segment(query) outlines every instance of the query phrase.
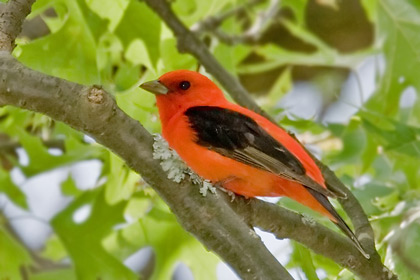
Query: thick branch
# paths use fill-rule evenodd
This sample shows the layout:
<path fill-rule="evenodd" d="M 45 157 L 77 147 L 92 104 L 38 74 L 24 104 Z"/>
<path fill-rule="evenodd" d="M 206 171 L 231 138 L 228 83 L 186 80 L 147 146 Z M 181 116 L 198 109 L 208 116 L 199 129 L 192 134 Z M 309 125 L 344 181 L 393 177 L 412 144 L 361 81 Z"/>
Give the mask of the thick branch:
<path fill-rule="evenodd" d="M 174 33 L 178 41 L 178 49 L 192 54 L 206 69 L 210 73 L 217 79 L 230 94 L 236 102 L 257 112 L 267 116 L 250 97 L 249 93 L 245 90 L 238 80 L 227 72 L 213 56 L 208 50 L 204 43 L 197 38 L 191 31 L 187 29 L 173 12 L 165 0 L 145 0 L 146 3 L 155 11 Z M 334 186 L 342 192 L 347 194 L 347 199 L 343 199 L 339 200 L 347 214 L 348 214 L 354 226 L 356 234 L 361 240 L 360 240 L 371 256 L 371 261 L 375 262 L 379 267 L 383 267 L 382 272 L 387 270 L 382 264 L 374 246 L 374 238 L 372 228 L 360 204 L 348 189 L 341 182 L 329 168 L 313 157 L 320 168 L 328 185 Z M 392 273 L 388 275 L 383 274 L 385 278 L 375 278 L 378 279 L 390 279 L 394 276 Z M 254 220 L 253 225 L 258 226 L 259 221 Z M 289 237 L 294 239 L 298 239 L 297 234 Z M 345 264 L 339 260 L 335 260 L 339 263 Z M 360 260 L 362 264 L 365 260 Z M 327 251 L 325 255 L 329 255 Z"/>
<path fill-rule="evenodd" d="M 34 0 L 11 0 L 6 3 L 0 3 L 0 50 L 11 52 L 15 46 L 15 41 L 16 37 L 20 34 L 22 28 L 22 24 L 27 15 L 30 13 L 32 4 L 36 1 Z"/>
<path fill-rule="evenodd" d="M 228 74 L 214 57 L 208 50 L 204 43 L 199 40 L 194 34 L 185 27 L 179 19 L 175 16 L 165 0 L 145 0 L 148 5 L 161 17 L 172 30 L 177 38 L 180 48 L 194 55 L 206 68 L 225 88 L 235 100 L 241 105 L 258 112 L 262 112 L 261 108 L 251 99 L 249 94 L 232 75 Z M 345 210 L 352 220 L 356 231 L 360 231 L 364 228 L 369 227 L 368 233 L 371 238 L 371 244 L 373 244 L 373 231 L 363 210 L 357 200 L 351 194 L 348 189 L 344 186 L 330 169 L 314 158 L 321 169 L 329 185 L 336 186 L 343 192 L 348 193 L 348 199 L 341 201 Z M 212 69 L 217 69 L 216 73 L 211 72 Z"/>
<path fill-rule="evenodd" d="M 197 237 L 206 246 L 217 253 L 226 261 L 245 279 L 292 279 L 284 269 L 271 255 L 250 230 L 245 222 L 231 211 L 229 204 L 213 196 L 204 199 L 192 184 L 183 183 L 174 190 L 172 182 L 167 180 L 158 163 L 152 159 L 151 145 L 153 140 L 140 124 L 131 119 L 118 108 L 111 97 L 98 87 L 89 88 L 35 72 L 21 65 L 5 52 L 0 52 L 0 69 L 2 73 L 0 84 L 0 104 L 8 104 L 43 113 L 57 120 L 65 122 L 71 126 L 90 135 L 120 156 L 152 186 L 168 204 L 183 226 Z M 315 224 L 311 227 L 317 227 L 308 240 L 300 237 L 307 234 L 305 223 L 296 215 L 290 223 L 291 227 L 285 224 L 281 227 L 272 225 L 275 219 L 288 220 L 276 212 L 277 206 L 271 206 L 258 200 L 251 200 L 250 204 L 242 202 L 235 207 L 242 209 L 246 220 L 263 229 L 273 231 L 279 238 L 288 237 L 296 239 L 317 251 L 332 258 L 366 279 L 391 279 L 392 275 L 383 267 L 377 255 L 369 261 L 363 259 L 354 261 L 350 255 L 345 254 L 348 259 L 338 258 L 343 255 L 342 246 L 348 241 Z M 177 18 L 164 0 L 145 0 L 165 20 L 178 38 L 180 50 L 192 53 L 221 83 L 231 94 L 237 102 L 258 112 L 263 113 L 253 101 L 238 81 L 226 71 L 214 58 L 203 43 L 196 38 Z M 13 48 L 15 39 L 20 30 L 19 24 L 28 12 L 23 9 L 35 1 L 12 0 L 7 4 L 2 4 L 0 11 L 9 17 L 9 24 L 5 21 L 0 21 L 0 48 L 10 52 Z M 360 221 L 359 225 L 364 224 L 364 214 L 355 198 L 349 195 L 351 201 L 345 209 L 361 213 L 361 219 L 357 218 L 355 225 Z M 15 14 L 9 9 L 9 4 L 14 6 L 20 11 Z M 296 237 L 296 225 L 300 225 L 302 232 Z M 372 278 L 362 271 L 368 271 L 376 278 Z M 258 207 L 247 207 L 254 202 Z M 349 252 L 355 249 L 349 246 Z"/>
<path fill-rule="evenodd" d="M 39 112 L 66 123 L 76 129 L 89 135 L 124 159 L 129 166 L 143 177 L 159 194 L 166 202 L 177 217 L 179 222 L 190 232 L 198 238 L 207 248 L 215 252 L 231 265 L 238 274 L 244 279 L 292 279 L 286 270 L 279 264 L 249 227 L 229 206 L 226 202 L 213 195 L 202 197 L 196 186 L 186 182 L 178 185 L 166 178 L 166 174 L 161 169 L 159 162 L 153 159 L 152 150 L 153 138 L 138 122 L 132 119 L 119 109 L 112 97 L 96 86 L 90 88 L 36 72 L 25 67 L 5 52 L 0 54 L 0 105 L 8 104 L 33 111 Z"/>
<path fill-rule="evenodd" d="M 376 257 L 369 260 L 364 259 L 345 238 L 312 221 L 308 222 L 299 215 L 275 205 L 254 199 L 246 200 L 238 196 L 232 204 L 227 196 L 219 191 L 218 196 L 210 195 L 203 198 L 196 187 L 186 182 L 178 185 L 167 179 L 158 162 L 152 159 L 152 137 L 138 122 L 130 118 L 117 107 L 113 99 L 101 89 L 96 87 L 90 88 L 39 73 L 26 68 L 4 51 L 0 56 L 0 104 L 7 104 L 42 113 L 71 126 L 90 135 L 120 156 L 152 186 L 168 204 L 182 225 L 193 234 L 208 248 L 218 254 L 235 269 L 243 279 L 292 279 L 266 249 L 246 224 L 250 223 L 260 228 L 274 233 L 279 238 L 292 238 L 343 265 L 364 279 L 391 279 L 393 275 L 388 278 L 388 272 Z M 238 214 L 233 213 L 233 208 Z"/>
<path fill-rule="evenodd" d="M 300 214 L 292 212 L 276 205 L 257 200 L 245 200 L 241 197 L 234 200 L 232 204 L 233 209 L 239 214 L 245 217 L 249 223 L 265 231 L 273 233 L 278 239 L 289 238 L 295 240 L 310 248 L 316 253 L 321 254 L 332 259 L 337 263 L 348 269 L 357 275 L 362 279 L 377 280 L 383 280 L 396 279 L 398 278 L 383 265 L 379 255 L 375 252 L 371 254 L 371 259 L 369 260 L 363 257 L 353 245 L 348 238 L 331 230 Z"/>

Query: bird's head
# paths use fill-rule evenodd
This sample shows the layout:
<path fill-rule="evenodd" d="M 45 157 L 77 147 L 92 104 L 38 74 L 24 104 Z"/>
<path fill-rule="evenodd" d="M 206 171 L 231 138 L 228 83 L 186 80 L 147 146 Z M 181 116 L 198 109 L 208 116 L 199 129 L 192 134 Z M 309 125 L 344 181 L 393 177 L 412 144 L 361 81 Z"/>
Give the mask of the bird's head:
<path fill-rule="evenodd" d="M 176 70 L 163 75 L 157 80 L 146 82 L 140 85 L 141 88 L 156 95 L 157 104 L 162 121 L 167 120 L 175 114 L 181 112 L 181 113 L 193 106 L 213 106 L 226 101 L 222 92 L 212 81 L 205 76 L 197 72 L 186 70 Z"/>

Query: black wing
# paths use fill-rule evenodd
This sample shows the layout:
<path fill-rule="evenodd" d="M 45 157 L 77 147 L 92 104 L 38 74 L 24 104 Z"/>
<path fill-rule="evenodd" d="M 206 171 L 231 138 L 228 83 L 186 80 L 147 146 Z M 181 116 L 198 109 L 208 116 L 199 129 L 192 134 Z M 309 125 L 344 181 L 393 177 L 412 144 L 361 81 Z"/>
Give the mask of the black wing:
<path fill-rule="evenodd" d="M 191 128 L 195 131 L 198 144 L 225 156 L 260 169 L 265 170 L 278 175 L 298 182 L 305 186 L 325 195 L 336 197 L 333 193 L 323 187 L 307 176 L 304 167 L 296 157 L 262 128 L 251 118 L 235 111 L 219 107 L 205 106 L 196 106 L 188 109 L 185 114 L 188 118 Z"/>

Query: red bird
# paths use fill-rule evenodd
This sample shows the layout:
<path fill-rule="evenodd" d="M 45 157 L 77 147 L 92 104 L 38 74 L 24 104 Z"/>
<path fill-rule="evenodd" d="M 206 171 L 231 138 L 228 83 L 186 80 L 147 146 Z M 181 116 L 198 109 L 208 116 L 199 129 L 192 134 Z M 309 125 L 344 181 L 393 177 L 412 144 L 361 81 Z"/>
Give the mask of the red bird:
<path fill-rule="evenodd" d="M 155 94 L 162 127 L 162 133 L 171 148 L 175 150 L 191 169 L 204 178 L 237 194 L 249 197 L 264 196 L 287 196 L 326 216 L 340 228 L 353 242 L 357 248 L 364 256 L 368 257 L 354 234 L 332 206 L 327 197 L 338 197 L 335 193 L 327 189 L 324 178 L 319 168 L 311 157 L 297 140 L 290 136 L 287 132 L 264 117 L 250 110 L 230 102 L 224 96 L 221 90 L 208 78 L 196 72 L 185 70 L 178 70 L 164 74 L 157 80 L 143 83 L 140 87 Z"/>

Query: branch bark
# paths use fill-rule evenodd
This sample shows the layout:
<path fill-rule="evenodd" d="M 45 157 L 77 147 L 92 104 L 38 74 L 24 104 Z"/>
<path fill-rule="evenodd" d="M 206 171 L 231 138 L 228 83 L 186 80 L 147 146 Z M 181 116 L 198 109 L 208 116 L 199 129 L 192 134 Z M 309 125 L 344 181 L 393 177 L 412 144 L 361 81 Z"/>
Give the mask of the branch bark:
<path fill-rule="evenodd" d="M 37 0 L 10 0 L 9 2 L 0 4 L 0 49 L 5 51 L 12 52 L 15 46 L 15 39 L 20 33 L 22 29 L 22 24 L 27 15 L 30 13 L 32 4 Z"/>
<path fill-rule="evenodd" d="M 132 119 L 119 109 L 112 97 L 99 87 L 87 87 L 43 74 L 27 68 L 14 59 L 11 55 L 0 51 L 0 105 L 10 105 L 45 114 L 91 136 L 125 160 L 130 167 L 141 175 L 147 183 L 151 185 L 166 202 L 177 217 L 181 225 L 203 243 L 206 247 L 219 255 L 244 279 L 292 279 L 284 268 L 273 257 L 248 225 L 249 223 L 264 230 L 272 232 L 279 238 L 292 238 L 311 248 L 316 252 L 331 258 L 364 279 L 395 279 L 377 258 L 364 259 L 346 238 L 312 221 L 308 221 L 300 215 L 275 205 L 258 200 L 238 197 L 231 203 L 229 196 L 219 191 L 217 195 L 201 196 L 197 187 L 188 182 L 177 184 L 167 179 L 158 161 L 154 160 L 152 154 L 153 137 L 136 121 Z"/>
<path fill-rule="evenodd" d="M 244 87 L 240 84 L 238 80 L 227 72 L 208 50 L 205 44 L 195 36 L 195 34 L 186 27 L 173 12 L 168 3 L 164 0 L 144 0 L 161 18 L 173 32 L 178 41 L 178 48 L 180 52 L 187 52 L 194 56 L 206 69 L 211 74 L 219 81 L 237 103 L 265 116 L 272 120 L 252 99 Z M 347 195 L 347 199 L 340 199 L 339 202 L 352 221 L 356 235 L 366 250 L 371 256 L 371 260 L 380 265 L 377 267 L 383 267 L 382 272 L 388 271 L 383 265 L 375 248 L 374 237 L 373 230 L 360 204 L 350 191 L 336 176 L 330 169 L 312 155 L 317 164 L 320 168 L 328 185 L 334 186 L 339 190 Z M 382 276 L 386 278 L 376 278 L 379 279 L 391 279 L 396 276 L 392 274 Z M 299 241 L 300 237 L 294 234 L 291 238 Z M 254 220 L 253 226 L 258 226 L 259 222 Z M 344 263 L 338 260 L 333 259 L 347 267 Z M 313 250 L 317 246 L 310 246 Z M 277 237 L 282 238 L 282 236 Z M 364 262 L 364 260 L 359 261 Z"/>
<path fill-rule="evenodd" d="M 267 116 L 267 115 L 252 99 L 250 95 L 234 77 L 227 72 L 208 50 L 205 44 L 201 41 L 189 30 L 188 30 L 172 11 L 166 0 L 145 0 L 146 3 L 155 11 L 174 33 L 177 38 L 180 51 L 185 51 L 191 54 L 199 60 L 209 73 L 211 73 L 224 87 L 230 94 L 235 101 L 241 105 Z M 347 194 L 347 199 L 339 201 L 343 204 L 344 209 L 351 219 L 354 225 L 356 232 L 366 232 L 370 238 L 370 249 L 374 243 L 373 235 L 373 231 L 363 210 L 358 202 L 347 188 L 341 182 L 330 169 L 314 157 L 313 157 L 317 164 L 320 168 L 328 184 L 332 186 L 338 186 L 338 189 Z"/>
<path fill-rule="evenodd" d="M 191 29 L 195 34 L 199 34 L 203 32 L 210 31 L 212 31 L 218 28 L 223 22 L 224 21 L 230 17 L 234 16 L 245 11 L 250 8 L 263 2 L 265 0 L 250 0 L 249 2 L 242 4 L 244 5 L 237 6 L 227 11 L 216 16 L 211 16 L 195 24 L 194 25 Z"/>
<path fill-rule="evenodd" d="M 388 272 L 377 257 L 366 260 L 351 246 L 349 241 L 314 222 L 307 223 L 300 215 L 273 205 L 255 199 L 247 200 L 238 197 L 232 204 L 227 196 L 219 191 L 217 196 L 202 197 L 196 187 L 187 182 L 177 185 L 167 179 L 158 161 L 153 160 L 152 153 L 153 138 L 138 122 L 132 119 L 119 109 L 112 97 L 99 87 L 87 87 L 43 74 L 27 68 L 13 58 L 10 54 L 24 17 L 29 13 L 32 0 L 12 0 L 5 4 L 1 4 L 0 11 L 5 12 L 8 21 L 0 20 L 0 106 L 10 105 L 45 114 L 91 136 L 125 160 L 128 165 L 142 176 L 159 194 L 166 202 L 177 217 L 182 226 L 193 234 L 209 249 L 220 255 L 244 279 L 292 279 L 288 273 L 273 257 L 248 225 L 249 223 L 274 233 L 280 238 L 292 238 L 333 259 L 364 279 L 395 279 L 393 274 Z M 175 33 L 182 36 L 186 50 L 193 52 L 211 74 L 215 70 L 215 75 L 238 102 L 257 111 L 261 111 L 237 80 L 227 73 L 208 51 L 204 44 L 191 34 L 174 15 L 164 0 L 145 0 L 149 5 L 156 8 L 163 19 L 169 19 Z M 363 214 L 355 220 L 364 225 L 364 211 L 358 211 Z M 20 10 L 15 13 L 9 9 L 13 6 Z M 361 209 L 359 204 L 354 200 L 357 206 Z"/>
<path fill-rule="evenodd" d="M 280 10 L 280 1 L 271 1 L 270 6 L 264 11 L 259 13 L 253 24 L 239 35 L 228 34 L 224 32 L 218 27 L 222 24 L 223 20 L 235 13 L 239 13 L 247 8 L 262 2 L 259 0 L 255 1 L 251 1 L 243 6 L 240 6 L 227 12 L 219 17 L 211 17 L 197 25 L 194 25 L 191 29 L 195 34 L 199 35 L 200 32 L 205 32 L 210 33 L 227 45 L 248 44 L 256 44 L 260 41 L 262 36 L 274 21 Z"/>
<path fill-rule="evenodd" d="M 256 104 L 236 77 L 235 77 L 224 68 L 215 58 L 210 52 L 205 44 L 195 36 L 195 34 L 189 30 L 184 25 L 173 12 L 169 6 L 166 0 L 145 0 L 148 6 L 153 9 L 174 33 L 177 38 L 178 49 L 181 53 L 186 52 L 194 56 L 205 68 L 211 75 L 217 79 L 220 83 L 229 93 L 236 102 L 270 119 L 271 117 L 267 114 Z"/>
<path fill-rule="evenodd" d="M 124 159 L 131 168 L 140 174 L 147 183 L 151 185 L 166 202 L 177 217 L 181 225 L 198 238 L 208 249 L 213 251 L 223 258 L 243 279 L 293 279 L 288 273 L 275 259 L 241 217 L 236 214 L 227 203 L 215 196 L 202 197 L 197 187 L 187 182 L 178 185 L 167 179 L 158 161 L 153 159 L 152 151 L 153 137 L 136 121 L 132 119 L 119 109 L 112 97 L 99 87 L 87 87 L 60 79 L 42 74 L 27 68 L 18 62 L 6 52 L 0 53 L 0 105 L 10 105 L 45 114 L 56 120 L 64 122 L 76 129 L 89 135 Z"/>

